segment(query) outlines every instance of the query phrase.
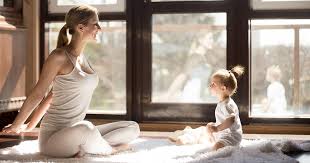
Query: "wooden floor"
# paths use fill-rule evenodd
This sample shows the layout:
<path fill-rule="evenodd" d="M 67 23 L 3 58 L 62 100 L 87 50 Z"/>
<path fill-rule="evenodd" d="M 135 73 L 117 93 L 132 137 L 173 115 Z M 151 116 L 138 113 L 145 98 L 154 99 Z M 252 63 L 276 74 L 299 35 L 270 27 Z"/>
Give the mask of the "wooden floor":
<path fill-rule="evenodd" d="M 36 140 L 38 136 L 38 130 L 33 131 L 35 132 L 30 132 L 17 135 L 15 134 L 6 134 L 0 133 L 0 148 L 4 148 L 13 146 L 18 144 L 23 141 L 30 140 Z M 310 135 L 286 135 L 266 134 L 244 134 L 243 137 L 247 139 L 283 139 L 302 140 L 310 140 Z M 141 137 L 165 138 L 171 134 L 173 133 L 171 132 L 152 132 L 145 131 L 141 132 Z M 296 154 L 289 155 L 295 158 L 301 163 L 309 163 L 310 161 L 310 152 L 304 152 L 306 153 Z"/>

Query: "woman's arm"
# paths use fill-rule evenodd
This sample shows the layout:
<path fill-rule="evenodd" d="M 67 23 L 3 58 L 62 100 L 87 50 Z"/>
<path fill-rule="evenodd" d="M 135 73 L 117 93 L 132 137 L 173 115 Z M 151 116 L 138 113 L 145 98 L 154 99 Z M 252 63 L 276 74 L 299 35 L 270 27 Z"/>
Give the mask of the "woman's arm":
<path fill-rule="evenodd" d="M 29 95 L 23 104 L 20 110 L 20 111 L 12 124 L 8 126 L 3 129 L 3 132 L 10 133 L 18 133 L 22 131 L 22 127 L 24 123 L 30 115 L 35 108 L 36 108 L 43 98 L 50 85 L 60 70 L 62 66 L 66 63 L 67 59 L 63 51 L 64 50 L 54 50 L 51 54 L 46 61 L 44 65 L 38 82 Z"/>
<path fill-rule="evenodd" d="M 50 103 L 52 100 L 52 92 L 50 92 L 45 99 L 43 99 L 41 103 L 40 103 L 38 107 L 34 112 L 29 123 L 27 125 L 24 131 L 24 132 L 28 132 L 34 129 L 43 116 L 49 108 L 50 107 Z"/>

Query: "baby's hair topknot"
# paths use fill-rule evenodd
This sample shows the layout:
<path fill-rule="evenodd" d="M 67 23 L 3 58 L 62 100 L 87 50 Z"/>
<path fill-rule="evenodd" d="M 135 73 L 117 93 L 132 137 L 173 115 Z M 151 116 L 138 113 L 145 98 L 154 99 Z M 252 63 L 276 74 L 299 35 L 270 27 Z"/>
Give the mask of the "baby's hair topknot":
<path fill-rule="evenodd" d="M 230 70 L 233 74 L 234 74 L 236 78 L 239 78 L 242 74 L 243 76 L 244 71 L 244 67 L 239 65 L 238 65 L 234 67 Z"/>

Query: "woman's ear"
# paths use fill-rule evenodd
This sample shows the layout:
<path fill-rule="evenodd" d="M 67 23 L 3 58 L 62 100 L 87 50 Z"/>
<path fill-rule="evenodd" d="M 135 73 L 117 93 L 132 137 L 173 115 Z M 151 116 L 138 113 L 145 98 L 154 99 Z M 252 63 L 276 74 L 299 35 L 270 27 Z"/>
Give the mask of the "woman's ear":
<path fill-rule="evenodd" d="M 82 24 L 78 24 L 77 27 L 77 31 L 82 32 L 84 31 L 84 27 L 86 27 Z"/>

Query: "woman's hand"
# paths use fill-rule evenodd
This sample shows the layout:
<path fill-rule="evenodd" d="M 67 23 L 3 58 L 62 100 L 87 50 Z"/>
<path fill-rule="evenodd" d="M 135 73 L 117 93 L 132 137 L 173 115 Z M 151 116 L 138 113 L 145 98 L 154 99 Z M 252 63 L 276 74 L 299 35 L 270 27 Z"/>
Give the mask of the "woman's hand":
<path fill-rule="evenodd" d="M 19 134 L 21 132 L 27 132 L 27 128 L 28 124 L 23 124 L 22 126 L 18 126 L 11 124 L 10 124 L 6 126 L 2 129 L 3 134 L 4 133 L 12 133 Z M 30 131 L 29 128 L 28 130 Z"/>
<path fill-rule="evenodd" d="M 23 131 L 21 132 L 28 132 L 32 131 L 35 127 L 33 124 L 31 127 L 30 123 L 30 122 L 26 124 L 24 124 L 22 128 L 23 128 Z"/>

